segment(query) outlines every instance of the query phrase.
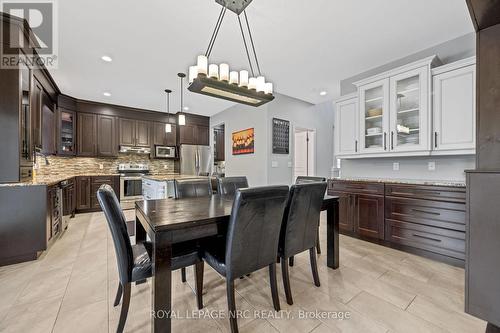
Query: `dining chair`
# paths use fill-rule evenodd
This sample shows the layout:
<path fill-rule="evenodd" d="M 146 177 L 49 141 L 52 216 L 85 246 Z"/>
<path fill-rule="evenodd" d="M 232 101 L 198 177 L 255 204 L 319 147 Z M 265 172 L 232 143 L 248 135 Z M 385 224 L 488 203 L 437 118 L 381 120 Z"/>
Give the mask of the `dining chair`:
<path fill-rule="evenodd" d="M 174 181 L 175 197 L 177 199 L 191 198 L 200 197 L 207 197 L 212 195 L 212 191 L 211 182 L 209 178 L 189 178 L 185 179 L 177 179 Z M 181 279 L 184 284 L 187 281 L 186 276 L 186 269 L 182 267 L 181 272 Z"/>
<path fill-rule="evenodd" d="M 276 256 L 278 249 L 280 230 L 285 206 L 289 191 L 288 186 L 269 186 L 262 187 L 239 189 L 236 192 L 225 240 L 221 242 L 207 242 L 203 247 L 203 259 L 221 275 L 226 278 L 226 286 L 230 325 L 232 333 L 238 332 L 235 298 L 234 280 L 268 266 L 273 304 L 275 311 L 280 311 L 280 306 L 277 286 L 276 269 Z"/>
<path fill-rule="evenodd" d="M 326 182 L 326 178 L 324 177 L 303 176 L 297 176 L 295 184 L 302 184 L 314 182 Z M 319 232 L 319 222 L 318 225 L 318 229 L 317 234 L 318 232 L 317 243 L 316 248 L 317 254 L 321 254 L 321 250 Z M 294 257 L 293 256 L 289 259 L 289 263 L 292 267 L 294 263 Z"/>
<path fill-rule="evenodd" d="M 313 182 L 309 183 L 292 185 L 286 207 L 284 212 L 280 235 L 279 251 L 278 254 L 281 259 L 282 274 L 286 298 L 288 304 L 293 305 L 290 283 L 288 264 L 288 258 L 308 250 L 310 254 L 310 262 L 315 286 L 320 287 L 320 282 L 317 267 L 315 247 L 317 243 L 317 232 L 322 203 L 327 186 L 326 182 Z"/>
<path fill-rule="evenodd" d="M 219 178 L 217 179 L 218 183 L 218 193 L 221 195 L 234 196 L 236 192 L 237 189 L 245 188 L 249 188 L 248 183 L 246 176 L 240 176 L 238 177 L 225 177 Z"/>
<path fill-rule="evenodd" d="M 119 283 L 117 292 L 114 303 L 114 307 L 118 305 L 123 295 L 123 299 L 117 332 L 123 332 L 129 308 L 131 292 L 131 284 L 152 277 L 152 262 L 151 258 L 152 246 L 151 242 L 146 242 L 132 245 L 126 227 L 126 220 L 116 195 L 111 186 L 105 184 L 100 187 L 97 192 L 97 198 L 106 218 L 113 240 L 116 255 L 119 277 Z M 200 310 L 203 308 L 202 296 L 204 263 L 201 259 L 199 248 L 196 243 L 188 242 L 176 244 L 172 247 L 172 254 L 171 269 L 175 270 L 189 266 L 195 265 L 197 305 Z"/>

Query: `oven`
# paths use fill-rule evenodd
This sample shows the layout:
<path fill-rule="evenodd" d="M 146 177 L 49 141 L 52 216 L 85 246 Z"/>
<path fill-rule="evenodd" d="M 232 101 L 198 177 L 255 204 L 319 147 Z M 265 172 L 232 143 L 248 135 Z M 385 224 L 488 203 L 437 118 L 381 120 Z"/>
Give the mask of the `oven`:
<path fill-rule="evenodd" d="M 120 201 L 136 201 L 142 199 L 142 175 L 124 175 L 120 177 Z"/>

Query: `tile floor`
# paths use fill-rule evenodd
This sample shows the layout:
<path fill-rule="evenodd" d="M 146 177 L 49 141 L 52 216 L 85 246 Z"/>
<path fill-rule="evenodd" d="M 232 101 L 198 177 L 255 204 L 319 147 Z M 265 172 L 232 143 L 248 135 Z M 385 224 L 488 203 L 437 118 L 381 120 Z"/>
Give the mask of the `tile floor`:
<path fill-rule="evenodd" d="M 332 332 L 468 332 L 484 332 L 485 323 L 464 313 L 464 270 L 348 237 L 340 236 L 341 269 L 331 270 L 326 267 L 324 254 L 319 256 L 321 288 L 314 287 L 310 270 L 308 253 L 298 256 L 295 265 L 291 270 L 291 282 L 295 305 L 287 306 L 283 292 L 281 274 L 278 268 L 278 281 L 282 311 L 281 318 L 274 313 L 270 294 L 267 270 L 262 270 L 236 283 L 238 309 L 246 312 L 239 322 L 240 332 L 311 332 L 315 333 Z M 119 316 L 119 308 L 112 305 L 118 282 L 113 244 L 102 213 L 79 215 L 72 220 L 66 233 L 37 261 L 4 267 L 0 267 L 0 332 L 92 332 L 115 332 Z M 193 271 L 188 269 L 188 284 L 181 284 L 179 272 L 174 272 L 173 306 L 179 318 L 173 320 L 173 332 L 229 332 L 228 321 L 221 317 L 226 309 L 225 281 L 206 265 L 204 292 L 205 312 L 190 314 L 196 307 L 195 297 L 192 291 Z M 150 332 L 150 282 L 132 288 L 132 298 L 125 331 L 130 332 Z M 321 232 L 323 250 L 326 246 L 324 220 Z"/>

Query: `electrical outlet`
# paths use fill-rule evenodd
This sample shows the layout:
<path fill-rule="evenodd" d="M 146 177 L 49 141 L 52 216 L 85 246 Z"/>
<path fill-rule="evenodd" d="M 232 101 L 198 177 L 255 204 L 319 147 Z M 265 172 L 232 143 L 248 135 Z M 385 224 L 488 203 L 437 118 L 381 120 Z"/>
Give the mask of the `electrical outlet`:
<path fill-rule="evenodd" d="M 279 165 L 277 161 L 272 161 L 272 168 L 278 168 Z"/>
<path fill-rule="evenodd" d="M 164 169 L 168 169 L 168 165 L 166 163 L 164 166 Z"/>
<path fill-rule="evenodd" d="M 400 166 L 399 162 L 395 162 L 394 164 L 393 162 L 393 171 L 398 171 L 400 170 Z"/>
<path fill-rule="evenodd" d="M 436 169 L 436 162 L 432 161 L 433 162 L 428 162 L 428 170 L 431 171 L 435 171 Z"/>
<path fill-rule="evenodd" d="M 99 169 L 101 170 L 105 169 L 104 168 L 103 164 L 99 164 Z"/>

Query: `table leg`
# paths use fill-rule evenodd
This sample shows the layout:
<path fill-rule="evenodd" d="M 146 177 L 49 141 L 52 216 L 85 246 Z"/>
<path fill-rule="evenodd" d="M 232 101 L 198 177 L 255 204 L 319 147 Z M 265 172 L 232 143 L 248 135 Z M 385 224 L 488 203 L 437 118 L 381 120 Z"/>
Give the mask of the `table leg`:
<path fill-rule="evenodd" d="M 333 269 L 337 269 L 339 266 L 339 206 L 338 199 L 328 206 L 327 211 L 327 266 Z"/>
<path fill-rule="evenodd" d="M 152 289 L 152 302 L 151 325 L 151 332 L 156 333 L 171 333 L 172 289 L 172 285 L 171 281 L 172 277 L 171 267 L 172 249 L 171 243 L 165 239 L 165 235 L 156 235 L 153 241 L 153 266 Z"/>
<path fill-rule="evenodd" d="M 136 216 L 135 228 L 135 232 L 136 244 L 141 243 L 146 241 L 146 232 L 144 228 L 138 218 Z"/>

